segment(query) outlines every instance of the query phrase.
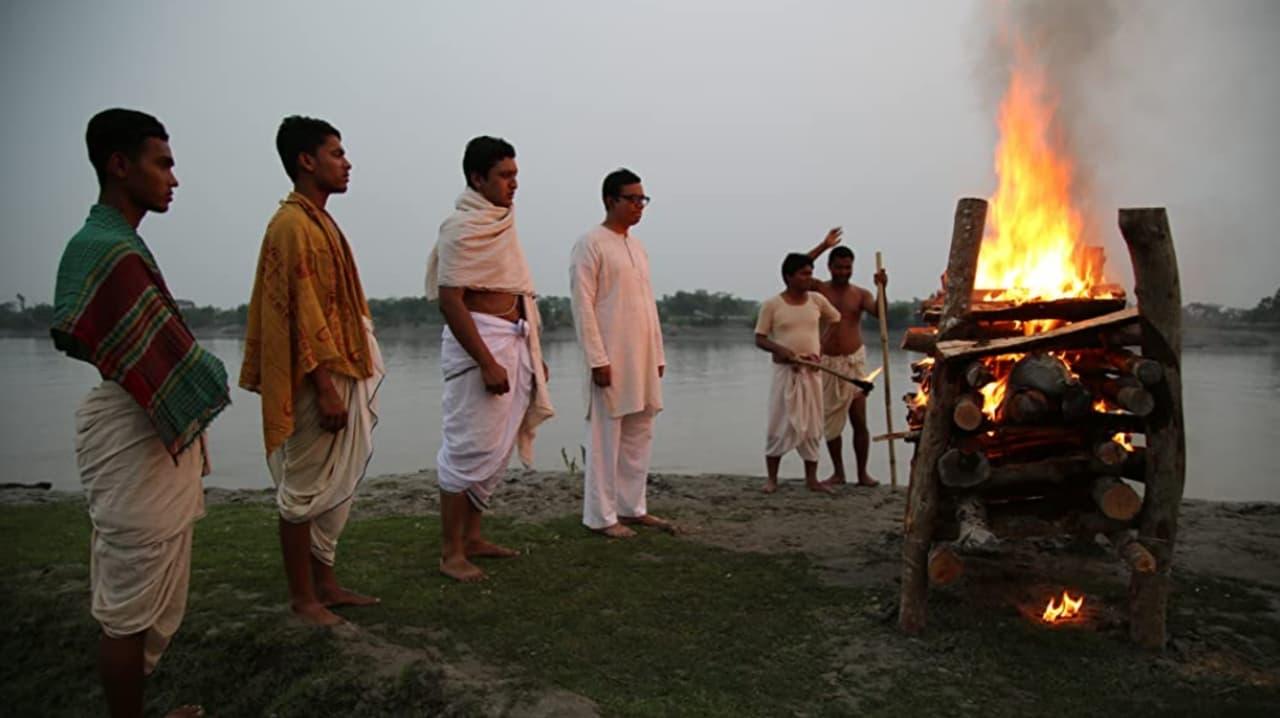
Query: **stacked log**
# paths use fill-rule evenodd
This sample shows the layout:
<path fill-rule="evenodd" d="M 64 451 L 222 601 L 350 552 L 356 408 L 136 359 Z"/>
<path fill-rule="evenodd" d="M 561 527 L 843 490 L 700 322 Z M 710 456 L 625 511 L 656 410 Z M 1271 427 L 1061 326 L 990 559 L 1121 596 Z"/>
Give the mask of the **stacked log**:
<path fill-rule="evenodd" d="M 958 208 L 944 290 L 921 304 L 922 326 L 907 329 L 902 347 L 928 356 L 910 366 L 918 391 L 905 395 L 908 428 L 891 436 L 916 443 L 905 528 L 900 626 L 911 634 L 924 628 L 927 585 L 946 585 L 962 578 L 967 554 L 1000 552 L 1003 539 L 1060 535 L 1106 538 L 1131 572 L 1131 634 L 1137 643 L 1154 647 L 1163 644 L 1170 558 L 1185 467 L 1179 372 L 1180 327 L 1177 323 L 1177 272 L 1163 210 L 1123 210 L 1120 220 L 1138 281 L 1138 307 L 1126 308 L 1127 298 L 1120 287 L 1095 287 L 1089 297 L 1014 302 L 1001 289 L 973 288 L 985 206 L 980 200 L 962 200 Z"/>

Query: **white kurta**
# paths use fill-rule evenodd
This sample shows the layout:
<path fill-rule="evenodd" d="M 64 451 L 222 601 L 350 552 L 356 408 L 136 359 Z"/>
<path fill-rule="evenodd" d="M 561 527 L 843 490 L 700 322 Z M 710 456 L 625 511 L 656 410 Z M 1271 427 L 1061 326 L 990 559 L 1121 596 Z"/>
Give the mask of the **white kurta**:
<path fill-rule="evenodd" d="M 603 400 L 610 416 L 616 418 L 644 411 L 655 413 L 662 409 L 662 393 L 658 367 L 666 364 L 660 324 L 652 288 L 647 253 L 637 237 L 615 233 L 601 225 L 589 230 L 574 246 L 571 256 L 570 280 L 572 308 L 576 330 L 590 368 L 611 366 L 611 386 L 603 390 Z M 589 413 L 591 391 L 584 393 Z"/>
<path fill-rule="evenodd" d="M 665 365 L 661 330 L 650 280 L 647 254 L 636 237 L 618 234 L 601 226 L 588 231 L 574 247 L 570 272 L 571 294 L 575 325 L 589 367 L 610 366 L 611 387 L 596 387 L 587 372 L 586 463 L 584 473 L 583 523 L 594 530 L 617 524 L 619 518 L 641 517 L 647 513 L 646 490 L 653 435 L 653 417 L 663 407 L 658 367 Z"/>

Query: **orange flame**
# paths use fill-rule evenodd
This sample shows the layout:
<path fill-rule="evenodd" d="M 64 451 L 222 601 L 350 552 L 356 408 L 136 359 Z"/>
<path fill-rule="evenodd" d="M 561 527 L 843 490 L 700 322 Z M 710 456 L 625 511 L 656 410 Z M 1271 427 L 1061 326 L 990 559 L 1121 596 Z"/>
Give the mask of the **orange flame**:
<path fill-rule="evenodd" d="M 1122 432 L 1114 434 L 1113 441 L 1122 445 L 1128 453 L 1132 453 L 1136 450 L 1131 440 L 1131 434 Z"/>
<path fill-rule="evenodd" d="M 1080 612 L 1084 602 L 1084 596 L 1074 599 L 1064 590 L 1060 605 L 1055 599 L 1051 598 L 1042 615 L 1042 620 L 1048 623 L 1054 623 L 1068 620 L 1077 616 Z"/>
<path fill-rule="evenodd" d="M 1018 66 L 1013 72 L 999 111 L 1000 140 L 994 157 L 999 184 L 990 204 L 990 214 L 978 265 L 975 286 L 981 289 L 996 289 L 983 299 L 1019 301 L 1089 296 L 1093 287 L 1104 282 L 1101 252 L 1091 252 L 1082 241 L 1083 219 L 1072 201 L 1073 166 L 1069 158 L 1061 151 L 1054 123 L 1054 104 L 1041 70 L 1020 52 Z M 1027 334 L 1047 331 L 1057 322 L 1028 322 Z"/>

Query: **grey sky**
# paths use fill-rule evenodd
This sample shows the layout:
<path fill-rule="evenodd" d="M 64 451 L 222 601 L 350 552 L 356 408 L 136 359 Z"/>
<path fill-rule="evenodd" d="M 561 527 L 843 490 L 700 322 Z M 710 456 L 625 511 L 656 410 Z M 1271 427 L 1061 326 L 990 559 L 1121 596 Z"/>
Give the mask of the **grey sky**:
<path fill-rule="evenodd" d="M 706 287 L 760 299 L 778 288 L 777 268 L 784 251 L 810 248 L 830 225 L 841 224 L 860 259 L 855 281 L 869 281 L 874 250 L 884 251 L 895 298 L 928 293 L 943 269 L 955 200 L 992 193 L 995 107 L 981 63 L 990 40 L 990 9 L 963 2 L 485 2 L 76 2 L 33 0 L 0 5 L 0 88 L 4 109 L 0 295 L 48 302 L 61 245 L 79 226 L 97 191 L 82 146 L 84 125 L 92 113 L 112 105 L 156 113 L 171 133 L 181 185 L 169 215 L 148 217 L 142 228 L 178 296 L 226 307 L 247 301 L 264 223 L 289 188 L 272 143 L 280 118 L 296 112 L 326 118 L 340 128 L 354 164 L 351 191 L 329 203 L 352 243 L 370 297 L 420 295 L 428 248 L 462 186 L 460 159 L 465 140 L 483 132 L 514 142 L 519 155 L 518 226 L 541 293 L 567 294 L 567 257 L 573 240 L 600 217 L 599 184 L 606 171 L 624 165 L 640 173 L 654 202 L 637 232 L 649 246 L 657 292 Z M 1115 280 L 1132 281 L 1114 227 L 1116 206 L 1167 205 L 1181 263 L 1184 299 L 1250 306 L 1279 286 L 1280 170 L 1280 2 L 1126 2 L 1106 49 L 1096 53 L 1091 71 L 1105 79 L 1076 99 L 1088 142 L 1079 155 L 1093 186 Z"/>

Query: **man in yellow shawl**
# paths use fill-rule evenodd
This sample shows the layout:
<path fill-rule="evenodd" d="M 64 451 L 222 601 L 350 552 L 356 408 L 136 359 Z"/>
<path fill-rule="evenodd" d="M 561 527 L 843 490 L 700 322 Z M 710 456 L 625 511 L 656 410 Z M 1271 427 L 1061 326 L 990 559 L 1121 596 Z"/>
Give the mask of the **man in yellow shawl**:
<path fill-rule="evenodd" d="M 337 544 L 348 517 L 354 494 L 373 452 L 372 433 L 377 421 L 376 392 L 385 373 L 357 268 L 349 243 L 325 208 L 329 196 L 346 192 L 351 168 L 337 129 L 322 120 L 291 115 L 282 122 L 276 138 L 278 153 L 294 186 L 269 223 L 262 244 L 249 311 L 240 386 L 261 395 L 264 437 L 269 471 L 276 486 L 280 536 L 292 612 L 318 625 L 333 625 L 343 620 L 329 608 L 346 605 L 371 605 L 379 600 L 342 588 L 334 572 Z"/>

